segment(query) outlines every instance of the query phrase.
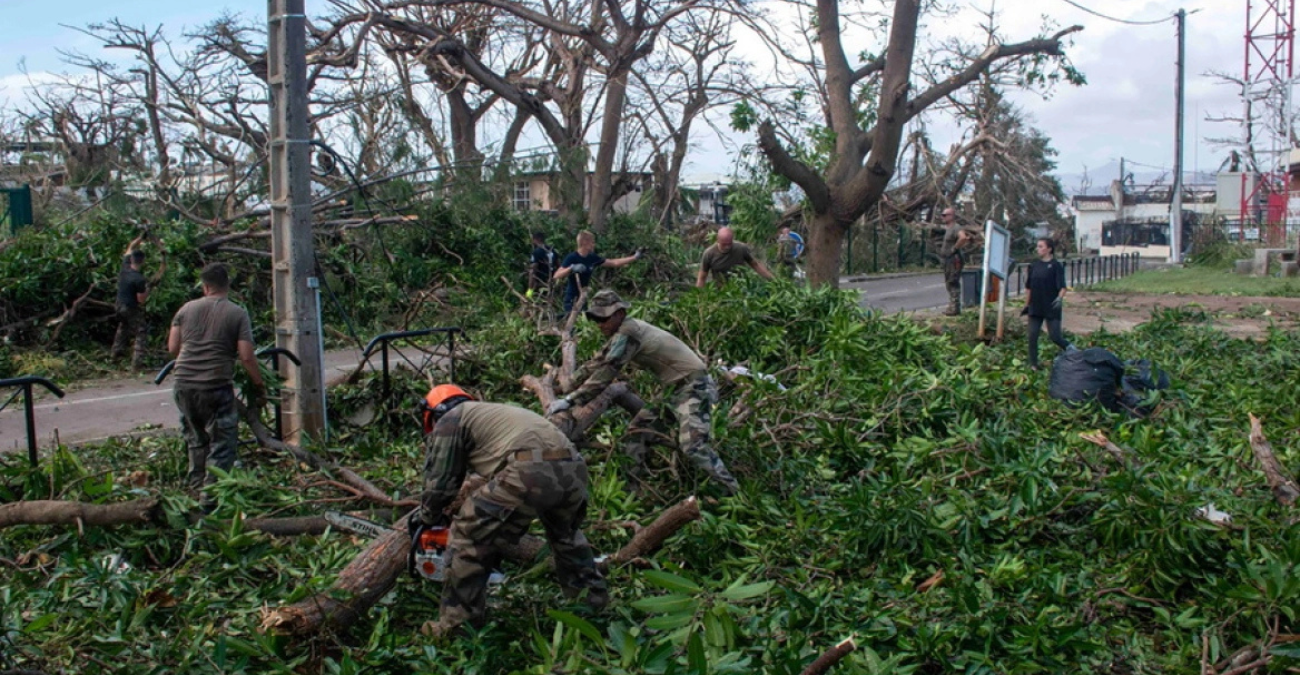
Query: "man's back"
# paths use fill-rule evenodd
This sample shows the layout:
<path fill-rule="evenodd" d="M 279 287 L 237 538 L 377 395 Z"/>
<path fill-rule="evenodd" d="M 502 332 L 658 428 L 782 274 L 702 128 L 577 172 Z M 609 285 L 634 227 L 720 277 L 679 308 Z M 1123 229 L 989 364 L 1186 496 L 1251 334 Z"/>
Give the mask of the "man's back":
<path fill-rule="evenodd" d="M 692 349 L 674 335 L 647 322 L 627 318 L 618 331 L 638 343 L 638 350 L 631 360 L 636 364 L 653 372 L 660 381 L 666 384 L 673 384 L 705 370 L 705 365 Z"/>
<path fill-rule="evenodd" d="M 116 304 L 127 309 L 135 309 L 139 307 L 138 294 L 145 293 L 147 283 L 146 279 L 140 271 L 135 269 L 128 264 L 124 264 L 119 275 Z"/>
<path fill-rule="evenodd" d="M 242 340 L 253 343 L 251 325 L 247 312 L 241 307 L 223 296 L 202 298 L 188 302 L 178 311 L 172 322 L 172 326 L 181 328 L 181 347 L 174 373 L 174 377 L 178 385 L 219 386 L 230 383 L 233 378 L 234 362 L 238 354 L 238 342 Z"/>

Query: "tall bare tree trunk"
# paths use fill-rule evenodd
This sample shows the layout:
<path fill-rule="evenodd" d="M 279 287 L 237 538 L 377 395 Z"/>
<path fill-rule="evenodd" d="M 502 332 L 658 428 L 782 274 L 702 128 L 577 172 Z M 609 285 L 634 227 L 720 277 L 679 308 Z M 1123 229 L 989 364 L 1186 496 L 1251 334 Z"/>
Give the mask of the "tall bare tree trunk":
<path fill-rule="evenodd" d="M 607 87 L 599 148 L 596 156 L 591 188 L 590 203 L 590 218 L 592 230 L 598 234 L 603 233 L 607 223 L 612 192 L 612 175 L 620 131 L 623 121 L 623 110 L 626 97 L 628 73 L 625 69 L 616 74 L 611 74 Z"/>

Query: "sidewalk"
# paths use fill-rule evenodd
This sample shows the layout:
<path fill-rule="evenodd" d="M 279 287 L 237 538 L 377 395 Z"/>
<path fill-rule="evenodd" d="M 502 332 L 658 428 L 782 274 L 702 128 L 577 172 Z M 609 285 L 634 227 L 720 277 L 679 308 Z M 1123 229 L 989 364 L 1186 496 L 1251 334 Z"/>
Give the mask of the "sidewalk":
<path fill-rule="evenodd" d="M 170 378 L 157 386 L 152 383 L 157 371 L 131 377 L 78 384 L 85 385 L 60 400 L 39 387 L 33 392 L 36 397 L 34 412 L 39 447 L 48 447 L 57 434 L 58 441 L 66 445 L 76 445 L 141 432 L 175 431 L 179 426 L 178 414 L 172 399 L 172 382 Z M 0 454 L 28 452 L 22 397 L 20 393 L 0 414 Z M 358 349 L 329 351 L 325 353 L 324 380 L 350 373 L 362 359 Z M 376 353 L 371 359 L 370 369 L 379 369 L 379 357 Z M 5 391 L 0 403 L 13 392 Z"/>

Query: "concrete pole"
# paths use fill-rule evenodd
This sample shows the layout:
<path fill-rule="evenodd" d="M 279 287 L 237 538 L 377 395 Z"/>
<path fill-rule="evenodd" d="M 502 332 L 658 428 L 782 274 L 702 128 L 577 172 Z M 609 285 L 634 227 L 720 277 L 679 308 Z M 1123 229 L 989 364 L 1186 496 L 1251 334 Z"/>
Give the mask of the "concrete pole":
<path fill-rule="evenodd" d="M 270 91 L 270 181 L 273 287 L 276 317 L 276 345 L 297 354 L 302 365 L 295 367 L 285 358 L 280 361 L 284 383 L 282 398 L 285 440 L 301 444 L 308 437 L 321 438 L 324 425 L 323 404 L 323 361 L 314 291 L 315 256 L 311 217 L 310 134 L 306 72 L 306 39 L 305 0 L 268 0 L 268 80 Z"/>
<path fill-rule="evenodd" d="M 1181 9 L 1176 13 L 1177 23 L 1177 48 L 1176 79 L 1175 152 L 1170 213 L 1170 252 L 1169 263 L 1182 263 L 1182 196 L 1184 105 L 1185 53 L 1185 10 Z"/>

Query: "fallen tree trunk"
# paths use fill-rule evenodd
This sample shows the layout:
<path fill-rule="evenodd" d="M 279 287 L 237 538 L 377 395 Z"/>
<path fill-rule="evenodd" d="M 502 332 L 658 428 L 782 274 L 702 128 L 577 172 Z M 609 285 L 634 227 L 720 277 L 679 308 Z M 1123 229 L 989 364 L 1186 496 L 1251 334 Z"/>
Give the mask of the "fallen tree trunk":
<path fill-rule="evenodd" d="M 262 631 L 299 636 L 314 634 L 328 628 L 349 626 L 388 592 L 406 566 L 410 550 L 410 540 L 406 533 L 406 521 L 413 513 L 404 517 L 394 525 L 395 529 L 375 539 L 344 569 L 330 589 L 288 606 L 273 609 L 264 608 L 260 627 Z"/>
<path fill-rule="evenodd" d="M 350 625 L 389 590 L 405 568 L 410 549 L 410 542 L 405 533 L 407 515 L 394 525 L 394 530 L 376 539 L 345 568 L 330 589 L 288 606 L 263 610 L 261 630 L 281 634 L 300 636 L 315 634 L 327 628 L 344 628 Z M 670 537 L 688 523 L 700 517 L 698 501 L 692 496 L 668 509 L 649 526 L 641 529 L 627 545 L 606 559 L 604 566 L 621 564 L 654 552 Z M 525 563 L 534 560 L 546 543 L 540 538 L 525 535 L 516 546 L 505 550 L 506 558 Z M 469 490 L 462 489 L 461 496 L 468 494 Z"/>
<path fill-rule="evenodd" d="M 110 504 L 91 504 L 79 502 L 52 500 L 21 501 L 0 505 L 0 529 L 15 525 L 86 525 L 103 527 L 150 522 L 158 517 L 158 501 L 154 497 Z"/>
<path fill-rule="evenodd" d="M 1271 445 L 1264 435 L 1260 420 L 1250 413 L 1250 426 L 1249 441 L 1253 452 L 1265 474 L 1268 483 L 1278 503 L 1283 506 L 1292 507 L 1300 497 L 1300 487 L 1281 464 L 1274 453 Z"/>

